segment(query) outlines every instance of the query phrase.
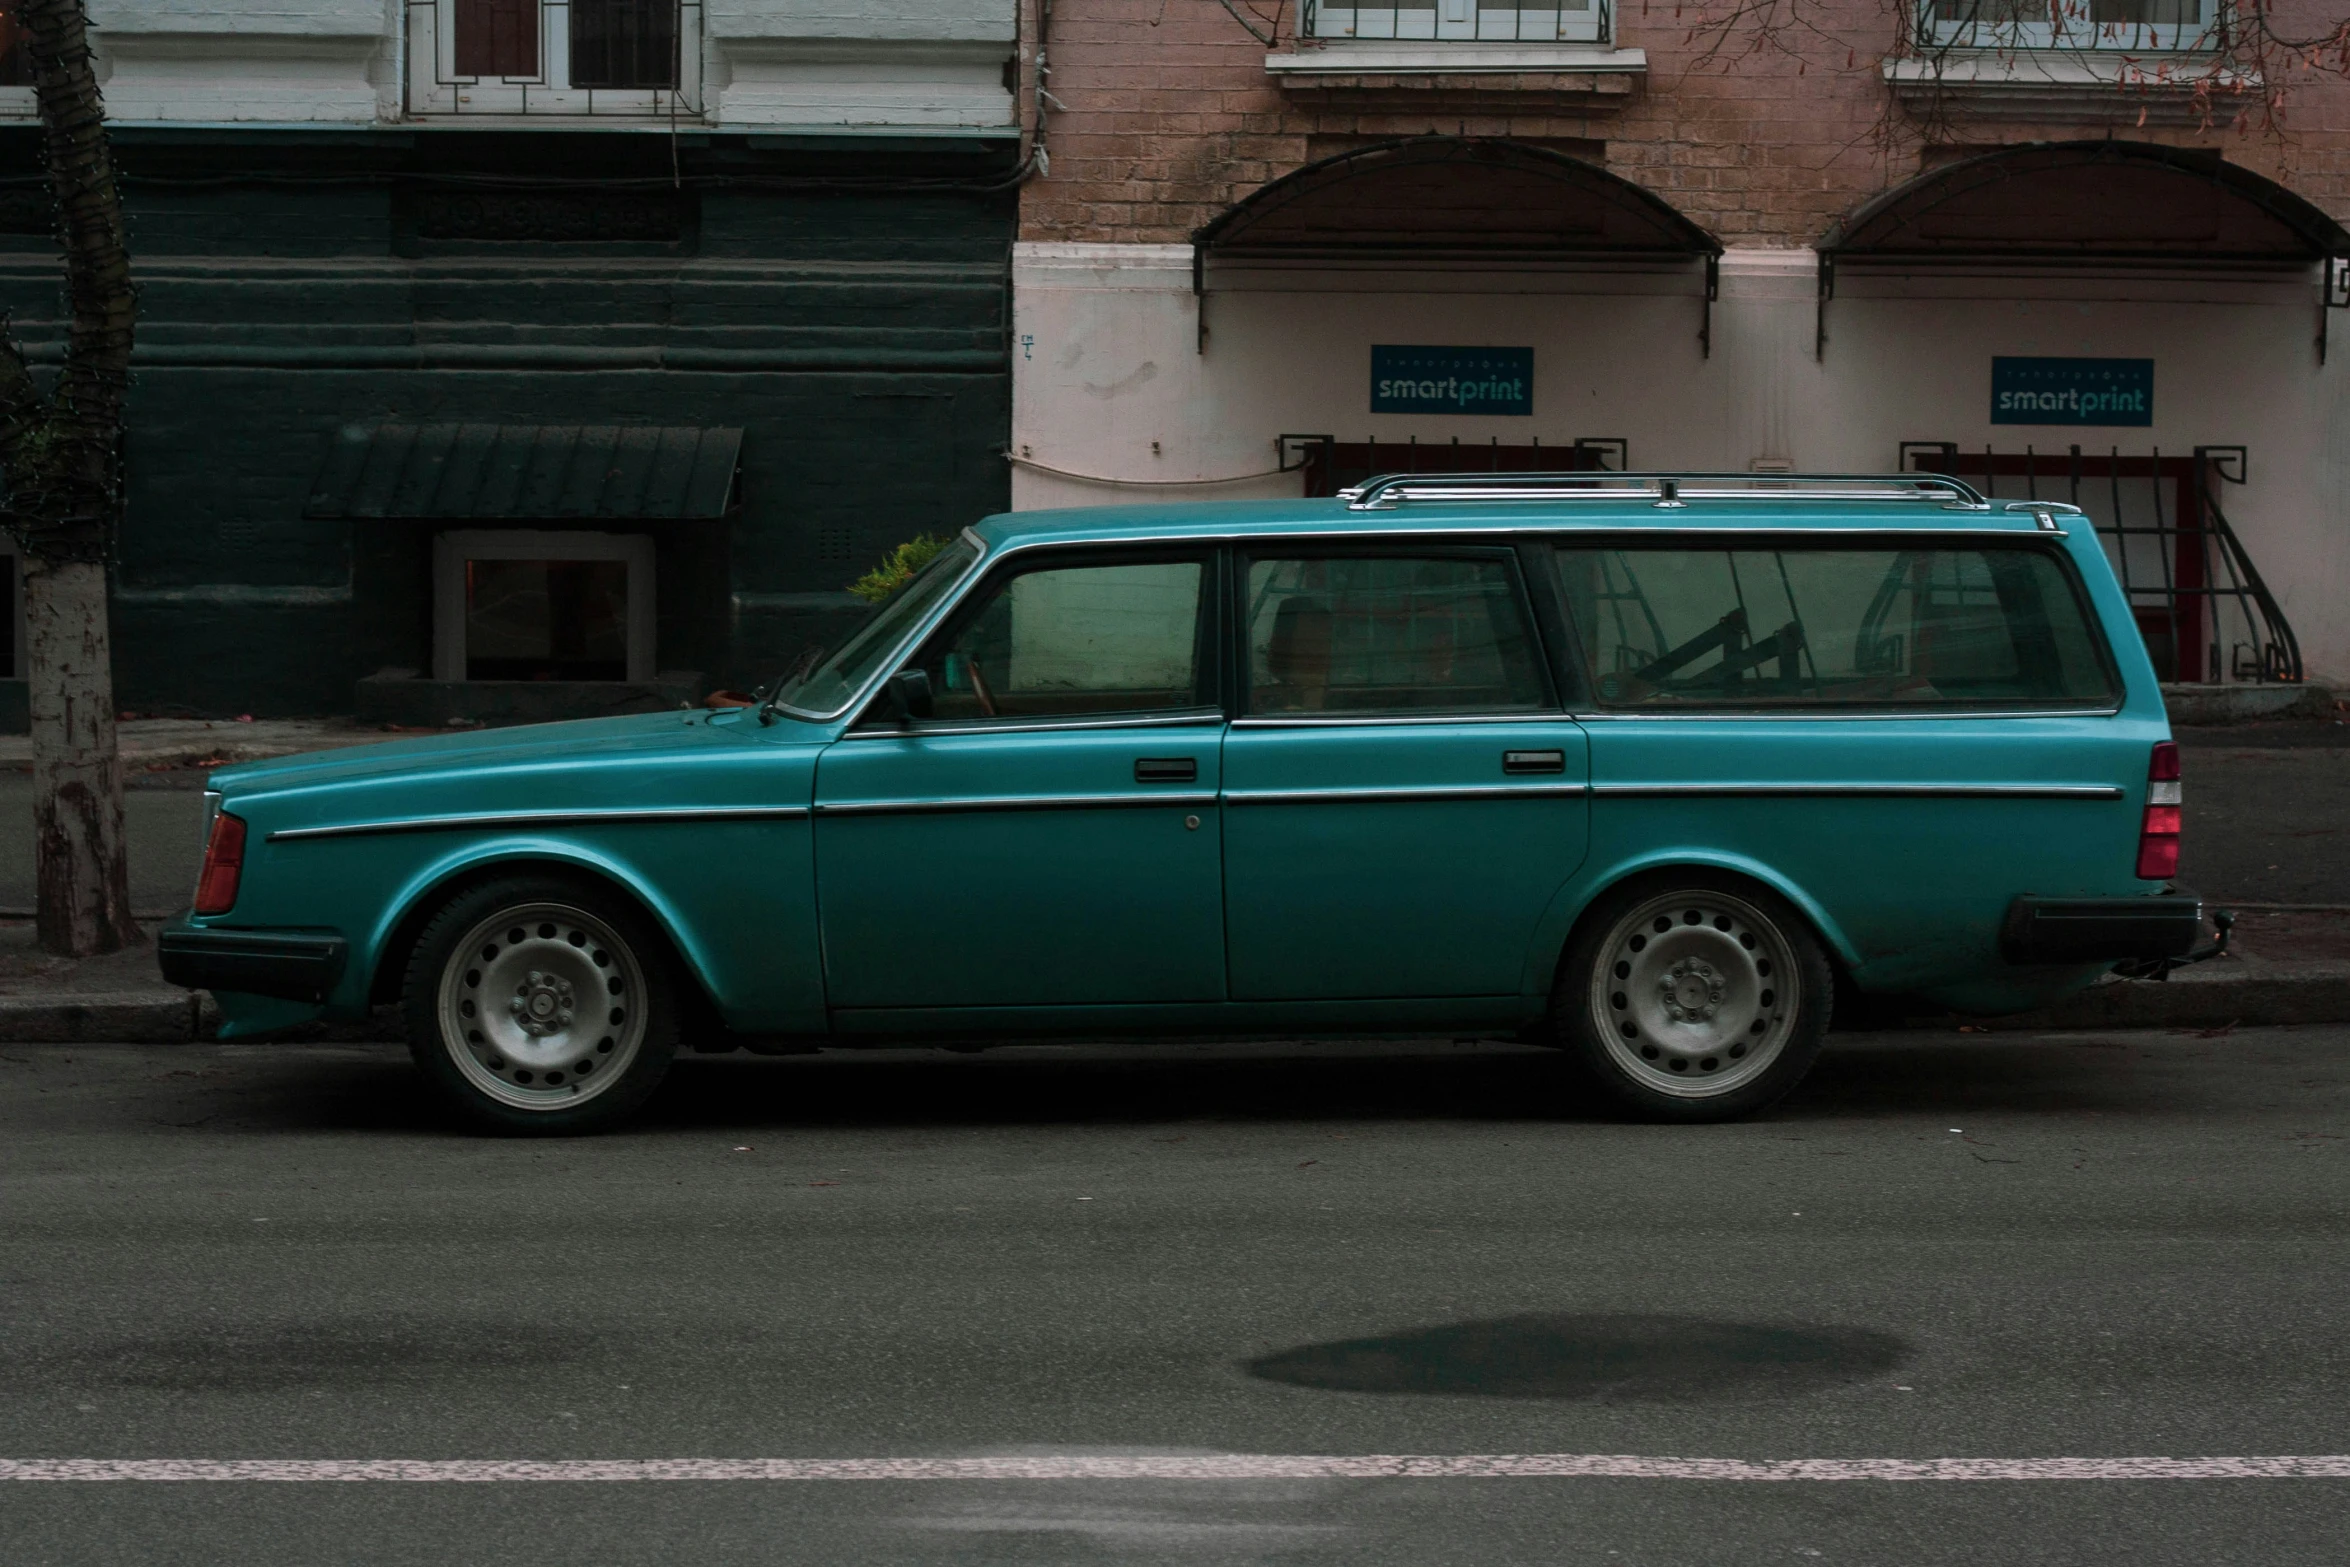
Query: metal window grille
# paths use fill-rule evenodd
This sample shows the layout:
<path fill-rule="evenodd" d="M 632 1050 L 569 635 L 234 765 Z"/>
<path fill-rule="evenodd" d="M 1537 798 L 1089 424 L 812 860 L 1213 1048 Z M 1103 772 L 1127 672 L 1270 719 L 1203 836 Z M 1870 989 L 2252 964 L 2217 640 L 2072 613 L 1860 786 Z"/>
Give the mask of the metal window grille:
<path fill-rule="evenodd" d="M 1924 46 L 2153 50 L 2209 49 L 2218 44 L 2217 0 L 1927 0 L 1918 9 L 1919 43 Z"/>
<path fill-rule="evenodd" d="M 1425 0 L 1421 3 L 1378 6 L 1328 3 L 1324 0 L 1306 0 L 1303 11 L 1305 35 L 1324 38 L 1482 42 L 1607 42 L 1612 36 L 1612 0 Z"/>
<path fill-rule="evenodd" d="M 668 117 L 699 114 L 703 0 L 407 0 L 409 35 L 409 108 L 419 115 L 458 114 Z"/>
<path fill-rule="evenodd" d="M 2221 508 L 2220 490 L 2245 481 L 2248 461 L 2243 447 L 2197 447 L 2190 454 L 2086 452 L 2077 444 L 2062 452 L 1967 450 L 1952 443 L 1914 442 L 1902 446 L 1901 467 L 1966 479 L 1990 498 L 2062 501 L 2086 510 L 2115 568 L 2158 672 L 2165 681 L 2299 682 L 2304 669 L 2295 633 Z"/>

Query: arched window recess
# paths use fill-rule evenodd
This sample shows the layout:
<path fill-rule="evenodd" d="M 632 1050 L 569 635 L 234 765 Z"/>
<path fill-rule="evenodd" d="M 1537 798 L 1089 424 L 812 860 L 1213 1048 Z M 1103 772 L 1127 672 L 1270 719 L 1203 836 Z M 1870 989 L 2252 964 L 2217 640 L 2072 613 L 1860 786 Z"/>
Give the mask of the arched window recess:
<path fill-rule="evenodd" d="M 2078 141 L 2006 147 L 1931 170 L 1864 203 L 1818 241 L 1818 309 L 1814 355 L 1824 358 L 1827 312 L 1840 273 L 1857 267 L 1910 272 L 1962 267 L 2107 273 L 2150 270 L 2185 270 L 2304 275 L 2322 269 L 2316 347 L 2320 364 L 2325 360 L 2329 311 L 2350 305 L 2350 231 L 2288 188 L 2208 151 L 2125 141 Z"/>
<path fill-rule="evenodd" d="M 1431 136 L 1352 149 L 1307 165 L 1266 185 L 1193 232 L 1193 288 L 1199 309 L 1199 347 L 1205 351 L 1210 274 L 1216 263 L 1453 266 L 1468 269 L 1594 265 L 1702 269 L 1704 307 L 1699 339 L 1709 355 L 1711 305 L 1718 293 L 1719 240 L 1659 197 L 1598 165 L 1546 148 L 1499 138 Z"/>

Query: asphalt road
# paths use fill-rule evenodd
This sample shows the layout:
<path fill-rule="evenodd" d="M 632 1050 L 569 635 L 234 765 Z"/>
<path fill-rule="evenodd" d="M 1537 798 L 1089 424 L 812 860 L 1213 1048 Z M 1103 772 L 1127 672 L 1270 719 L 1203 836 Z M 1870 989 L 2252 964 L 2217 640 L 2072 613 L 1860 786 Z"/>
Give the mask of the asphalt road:
<path fill-rule="evenodd" d="M 2350 1455 L 2350 1028 L 2232 1034 L 1841 1036 L 1799 1098 L 1765 1120 L 1696 1130 L 1617 1124 L 1576 1104 L 1548 1054 L 1503 1046 L 1027 1048 L 969 1057 L 926 1051 L 684 1062 L 639 1127 L 594 1141 L 500 1141 L 455 1133 L 428 1109 L 397 1052 L 379 1047 L 5 1047 L 0 1059 L 0 1458 L 374 1459 L 839 1458 L 1104 1454 L 1635 1454 L 1749 1459 Z M 0 1483 L 0 1555 L 13 1567 L 55 1563 L 826 1563 L 1743 1564 L 2337 1564 L 2350 1533 L 2350 1479 L 1789 1481 L 1551 1478 L 773 1481 L 653 1483 Z"/>
<path fill-rule="evenodd" d="M 2285 903 L 2350 903 L 2350 725 L 2303 722 L 2182 730 L 2186 809 L 2182 878 L 2206 897 Z M 192 770 L 134 775 L 126 793 L 133 905 L 143 912 L 175 912 L 190 898 L 201 852 L 201 774 Z M 33 903 L 32 799 L 29 775 L 0 772 L 0 909 L 29 909 Z"/>

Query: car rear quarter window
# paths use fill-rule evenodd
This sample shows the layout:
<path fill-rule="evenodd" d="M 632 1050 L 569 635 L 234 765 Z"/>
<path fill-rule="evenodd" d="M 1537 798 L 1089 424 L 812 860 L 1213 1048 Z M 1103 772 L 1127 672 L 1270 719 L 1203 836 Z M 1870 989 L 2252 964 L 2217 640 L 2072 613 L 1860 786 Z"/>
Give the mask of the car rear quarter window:
<path fill-rule="evenodd" d="M 1642 709 L 1742 706 L 1978 708 L 2110 705 L 2117 693 L 2111 665 L 2070 565 L 2047 548 L 1993 544 L 1927 548 L 1904 543 L 1868 547 L 1765 544 L 1742 548 L 1560 548 L 1557 557 L 1563 594 L 1600 707 Z"/>
<path fill-rule="evenodd" d="M 1246 573 L 1243 613 L 1252 715 L 1531 712 L 1548 703 L 1513 559 L 1497 552 L 1478 556 L 1351 554 L 1252 559 Z"/>

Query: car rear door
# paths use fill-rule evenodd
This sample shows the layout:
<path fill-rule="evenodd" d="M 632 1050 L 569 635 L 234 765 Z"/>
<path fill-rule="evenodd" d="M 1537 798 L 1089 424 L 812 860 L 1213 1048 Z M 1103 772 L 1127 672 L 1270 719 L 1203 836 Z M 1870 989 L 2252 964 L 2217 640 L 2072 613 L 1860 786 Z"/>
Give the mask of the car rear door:
<path fill-rule="evenodd" d="M 1242 709 L 1227 736 L 1224 759 L 1226 926 L 1234 1001 L 1490 996 L 1520 993 L 1532 931 L 1586 849 L 1585 736 L 1558 708 L 1514 547 L 1407 542 L 1342 547 L 1271 544 L 1235 552 L 1232 580 L 1238 623 L 1231 645 Z"/>

